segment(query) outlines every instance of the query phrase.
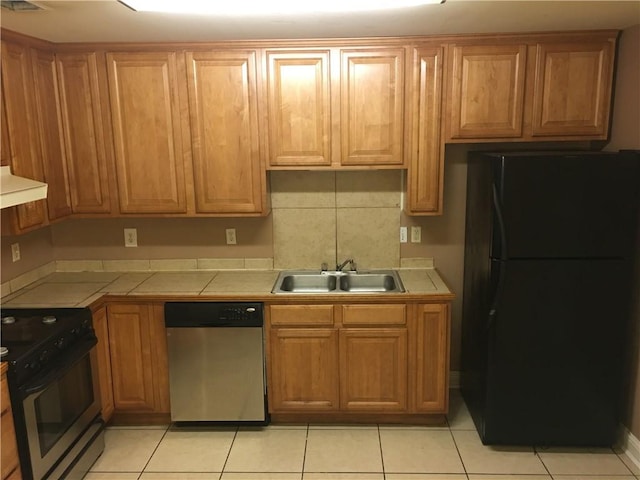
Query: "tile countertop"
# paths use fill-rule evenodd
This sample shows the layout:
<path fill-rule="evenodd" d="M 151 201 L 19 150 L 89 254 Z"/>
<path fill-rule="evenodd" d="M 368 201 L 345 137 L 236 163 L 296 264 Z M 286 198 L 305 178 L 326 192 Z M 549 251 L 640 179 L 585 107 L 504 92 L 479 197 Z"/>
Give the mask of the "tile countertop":
<path fill-rule="evenodd" d="M 273 301 L 279 299 L 302 299 L 305 294 L 272 294 L 271 290 L 280 271 L 250 270 L 226 270 L 222 271 L 144 272 L 55 272 L 3 298 L 2 305 L 6 308 L 18 308 L 83 307 L 92 305 L 105 297 L 123 299 L 158 297 L 174 300 L 178 298 L 191 299 Z M 388 298 L 412 300 L 452 300 L 454 295 L 435 269 L 397 269 L 407 292 L 384 295 Z M 333 298 L 362 298 L 362 294 L 319 294 L 312 297 Z M 379 297 L 385 294 L 374 294 Z"/>

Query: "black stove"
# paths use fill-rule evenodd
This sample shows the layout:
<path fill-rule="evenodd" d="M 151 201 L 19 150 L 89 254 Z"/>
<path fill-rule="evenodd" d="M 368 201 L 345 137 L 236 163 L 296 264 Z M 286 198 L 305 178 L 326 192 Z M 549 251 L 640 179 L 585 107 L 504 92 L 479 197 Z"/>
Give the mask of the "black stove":
<path fill-rule="evenodd" d="M 0 350 L 1 360 L 9 362 L 9 374 L 13 383 L 20 386 L 49 366 L 68 349 L 72 347 L 79 341 L 93 335 L 91 310 L 84 308 L 54 308 L 40 309 L 1 309 L 0 338 Z"/>

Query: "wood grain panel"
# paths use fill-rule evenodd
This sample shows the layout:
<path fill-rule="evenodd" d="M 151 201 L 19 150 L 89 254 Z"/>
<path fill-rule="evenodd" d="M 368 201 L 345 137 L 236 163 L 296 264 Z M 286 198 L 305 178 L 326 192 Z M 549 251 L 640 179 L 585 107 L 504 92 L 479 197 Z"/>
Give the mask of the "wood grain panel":
<path fill-rule="evenodd" d="M 10 156 L 11 173 L 28 178 L 40 181 L 44 180 L 33 94 L 33 82 L 29 52 L 29 48 L 20 45 L 2 42 L 1 54 L 2 76 L 2 93 L 4 100 Z M 16 206 L 12 211 L 16 213 L 12 220 L 15 233 L 20 233 L 41 225 L 46 222 L 45 202 L 41 200 Z"/>
<path fill-rule="evenodd" d="M 388 329 L 340 329 L 340 401 L 342 409 L 348 411 L 365 411 L 369 410 L 386 411 L 404 411 L 407 407 L 407 330 L 403 328 Z"/>
<path fill-rule="evenodd" d="M 201 213 L 261 213 L 264 207 L 263 200 L 265 193 L 265 174 L 260 153 L 260 135 L 258 117 L 257 76 L 256 51 L 219 51 L 215 52 L 186 52 L 192 137 L 196 212 Z"/>
<path fill-rule="evenodd" d="M 447 304 L 425 304 L 418 308 L 419 313 L 417 324 L 417 352 L 415 404 L 417 412 L 434 413 L 446 413 L 448 404 L 448 386 L 450 327 L 449 308 Z"/>
<path fill-rule="evenodd" d="M 105 138 L 105 124 L 100 91 L 98 63 L 104 68 L 103 56 L 93 53 L 56 53 L 56 63 L 65 142 L 72 208 L 74 213 L 109 213 L 111 209 L 111 201 L 109 188 L 107 164 L 108 160 Z"/>
<path fill-rule="evenodd" d="M 341 50 L 341 137 L 342 165 L 404 165 L 404 48 L 389 48 L 369 50 Z"/>
<path fill-rule="evenodd" d="M 0 382 L 0 408 L 1 412 L 0 417 L 0 473 L 2 480 L 9 479 L 19 480 L 22 478 L 20 469 L 15 430 L 14 425 L 6 375 L 7 364 L 3 362 L 2 372 Z"/>
<path fill-rule="evenodd" d="M 113 127 L 120 210 L 124 213 L 186 213 L 187 208 L 186 201 L 182 136 L 178 91 L 176 52 L 152 52 L 148 53 L 107 53 L 111 112 Z"/>
<path fill-rule="evenodd" d="M 336 330 L 325 328 L 299 328 L 295 329 L 279 328 L 270 331 L 270 376 L 271 380 L 269 406 L 271 412 L 288 411 L 333 411 L 339 408 L 338 335 Z"/>
<path fill-rule="evenodd" d="M 518 137 L 522 135 L 525 74 L 527 47 L 525 44 L 518 45 L 473 45 L 456 46 L 452 48 L 453 53 L 451 111 L 452 115 L 450 134 L 450 138 L 501 138 Z"/>
<path fill-rule="evenodd" d="M 106 307 L 104 307 L 93 313 L 93 326 L 98 341 L 97 346 L 97 362 L 101 397 L 102 415 L 104 421 L 108 423 L 114 411 L 113 383 L 111 365 L 107 316 Z"/>
<path fill-rule="evenodd" d="M 326 326 L 333 325 L 334 321 L 334 309 L 333 305 L 273 305 L 269 307 L 270 309 L 270 324 L 278 326 L 294 325 L 311 326 L 317 325 L 320 326 Z"/>
<path fill-rule="evenodd" d="M 612 72 L 611 59 L 614 54 L 614 42 L 605 41 L 596 43 L 562 44 L 537 44 L 537 50 L 532 131 L 534 136 L 549 135 L 592 135 L 606 138 L 609 121 L 609 105 L 611 97 Z"/>
<path fill-rule="evenodd" d="M 72 211 L 71 199 L 64 141 L 64 137 L 55 56 L 52 52 L 48 52 L 32 50 L 32 64 L 35 88 L 36 108 L 44 172 L 44 177 L 48 185 L 47 198 L 48 216 L 50 220 L 60 219 L 70 215 Z"/>
<path fill-rule="evenodd" d="M 269 143 L 269 162 L 271 166 L 331 165 L 331 122 L 332 118 L 330 104 L 330 50 L 289 52 L 273 51 L 266 51 L 267 71 Z"/>
<path fill-rule="evenodd" d="M 412 90 L 409 106 L 412 116 L 411 149 L 408 178 L 407 210 L 412 214 L 430 214 L 441 213 L 443 206 L 444 152 L 440 139 L 441 129 L 441 111 L 443 62 L 443 49 L 439 47 L 429 48 L 414 48 L 413 55 Z"/>
<path fill-rule="evenodd" d="M 342 325 L 354 325 L 358 326 L 365 325 L 379 325 L 383 324 L 392 325 L 404 325 L 406 322 L 406 305 L 402 304 L 373 304 L 369 305 L 342 305 Z"/>

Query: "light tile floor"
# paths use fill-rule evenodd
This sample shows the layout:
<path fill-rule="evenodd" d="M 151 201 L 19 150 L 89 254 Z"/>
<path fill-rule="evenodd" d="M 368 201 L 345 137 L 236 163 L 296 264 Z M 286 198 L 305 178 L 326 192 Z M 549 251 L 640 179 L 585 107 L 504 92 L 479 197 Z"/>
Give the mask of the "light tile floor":
<path fill-rule="evenodd" d="M 566 449 L 498 448 L 483 446 L 475 429 L 468 411 L 458 391 L 452 391 L 448 424 L 443 427 L 422 427 L 375 425 L 353 426 L 299 425 L 258 428 L 242 427 L 238 428 L 111 427 L 105 432 L 106 449 L 85 479 L 90 480 L 635 480 L 640 479 L 640 470 L 625 456 L 610 449 Z"/>

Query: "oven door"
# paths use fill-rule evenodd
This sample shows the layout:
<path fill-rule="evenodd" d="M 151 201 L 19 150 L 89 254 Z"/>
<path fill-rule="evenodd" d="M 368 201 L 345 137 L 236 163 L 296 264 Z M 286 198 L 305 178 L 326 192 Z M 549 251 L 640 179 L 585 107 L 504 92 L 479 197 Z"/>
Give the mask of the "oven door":
<path fill-rule="evenodd" d="M 101 409 L 98 383 L 95 338 L 90 336 L 76 347 L 42 375 L 20 389 L 23 397 L 22 403 L 24 414 L 30 460 L 34 479 L 42 479 L 47 473 L 83 435 L 84 431 L 94 422 Z"/>

